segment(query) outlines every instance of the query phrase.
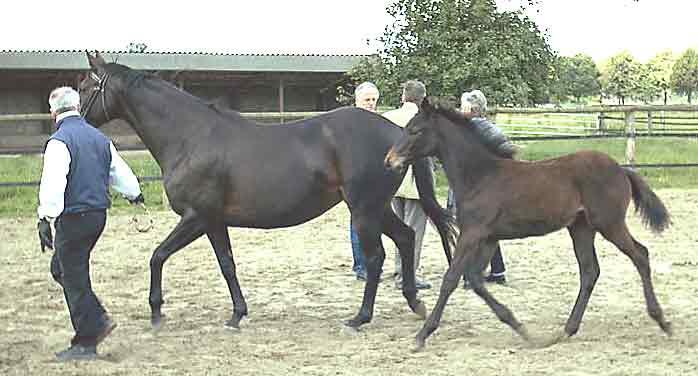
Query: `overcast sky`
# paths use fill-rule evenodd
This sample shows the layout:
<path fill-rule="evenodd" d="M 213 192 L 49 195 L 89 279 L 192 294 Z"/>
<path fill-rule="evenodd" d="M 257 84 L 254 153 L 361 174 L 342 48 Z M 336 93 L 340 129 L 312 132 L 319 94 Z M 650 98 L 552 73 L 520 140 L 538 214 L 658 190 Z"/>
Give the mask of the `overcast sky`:
<path fill-rule="evenodd" d="M 233 53 L 363 54 L 376 52 L 376 39 L 391 21 L 384 9 L 389 0 L 242 0 L 223 1 L 201 0 L 183 2 L 144 0 L 117 0 L 113 1 L 75 0 L 60 2 L 26 0 L 12 1 L 2 3 L 3 20 L 0 24 L 0 50 L 73 49 L 125 50 L 130 42 L 145 42 L 149 51 L 191 51 Z M 626 48 L 642 61 L 667 47 L 678 53 L 691 46 L 698 46 L 698 0 L 641 0 L 637 3 L 630 0 L 542 0 L 537 12 L 530 13 L 543 30 L 547 30 L 552 47 L 565 56 L 584 51 L 598 61 Z M 519 0 L 499 0 L 502 6 L 514 7 Z"/>

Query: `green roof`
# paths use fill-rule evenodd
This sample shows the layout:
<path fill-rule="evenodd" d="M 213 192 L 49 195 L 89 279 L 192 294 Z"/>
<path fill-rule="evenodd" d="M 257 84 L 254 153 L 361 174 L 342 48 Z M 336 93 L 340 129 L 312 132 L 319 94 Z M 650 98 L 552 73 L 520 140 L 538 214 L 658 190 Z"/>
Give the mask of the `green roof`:
<path fill-rule="evenodd" d="M 99 52 L 108 61 L 117 61 L 134 69 L 149 70 L 210 71 L 299 72 L 317 72 L 342 73 L 346 72 L 359 62 L 363 55 L 291 55 L 259 54 L 222 54 L 200 53 L 159 52 L 131 53 L 127 52 Z M 88 70 L 88 62 L 84 51 L 0 51 L 0 70 Z"/>

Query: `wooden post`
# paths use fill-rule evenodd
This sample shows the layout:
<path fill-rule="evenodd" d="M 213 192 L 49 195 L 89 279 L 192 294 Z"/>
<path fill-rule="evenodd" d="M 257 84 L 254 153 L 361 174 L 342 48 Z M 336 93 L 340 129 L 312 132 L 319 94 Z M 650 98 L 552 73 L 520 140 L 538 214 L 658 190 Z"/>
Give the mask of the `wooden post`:
<path fill-rule="evenodd" d="M 279 81 L 278 94 L 279 104 L 280 122 L 284 124 L 284 82 L 283 78 L 280 78 Z"/>
<path fill-rule="evenodd" d="M 602 134 L 606 132 L 606 128 L 605 119 L 604 120 L 605 114 L 602 112 L 600 112 L 598 116 L 598 121 L 597 126 L 598 132 Z"/>
<path fill-rule="evenodd" d="M 653 112 L 649 111 L 647 113 L 647 121 L 648 133 L 651 134 L 653 133 L 653 120 L 652 113 Z"/>
<path fill-rule="evenodd" d="M 634 169 L 635 161 L 636 150 L 635 137 L 635 126 L 634 122 L 635 116 L 634 112 L 625 112 L 625 126 L 627 138 L 626 147 L 626 159 L 627 163 Z"/>

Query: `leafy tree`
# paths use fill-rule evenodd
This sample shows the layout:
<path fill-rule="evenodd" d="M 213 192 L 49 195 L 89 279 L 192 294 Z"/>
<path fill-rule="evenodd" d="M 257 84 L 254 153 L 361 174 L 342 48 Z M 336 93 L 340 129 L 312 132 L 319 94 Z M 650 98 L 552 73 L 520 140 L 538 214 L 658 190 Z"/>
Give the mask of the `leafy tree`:
<path fill-rule="evenodd" d="M 698 56 L 693 48 L 689 48 L 677 59 L 673 67 L 673 72 L 670 79 L 672 86 L 677 93 L 681 95 L 688 95 L 688 104 L 692 103 L 692 96 L 693 92 L 698 91 Z"/>
<path fill-rule="evenodd" d="M 650 80 L 652 85 L 660 90 L 663 97 L 663 102 L 665 106 L 668 101 L 668 95 L 671 88 L 671 76 L 676 59 L 672 51 L 670 50 L 665 50 L 660 52 L 650 59 L 646 64 Z"/>
<path fill-rule="evenodd" d="M 632 98 L 633 98 L 647 104 L 661 97 L 661 90 L 651 76 L 651 68 L 646 64 L 640 64 L 639 69 L 637 73 L 635 87 L 632 94 Z"/>
<path fill-rule="evenodd" d="M 418 79 L 424 82 L 430 94 L 456 98 L 464 91 L 477 88 L 485 92 L 490 102 L 501 105 L 528 105 L 547 101 L 552 74 L 553 54 L 548 44 L 547 37 L 541 33 L 536 24 L 521 11 L 498 11 L 494 0 L 397 0 L 386 8 L 395 21 L 386 28 L 380 40 L 383 46 L 376 57 L 370 58 L 349 73 L 354 82 L 373 80 L 381 90 L 381 102 L 394 105 L 399 103 L 400 83 L 412 79 Z"/>
<path fill-rule="evenodd" d="M 558 58 L 555 65 L 555 76 L 556 80 L 554 92 L 556 97 L 561 101 L 571 97 L 579 104 L 582 97 L 596 95 L 600 94 L 601 85 L 599 80 L 600 74 L 599 70 L 591 57 L 584 54 L 578 54 L 572 57 L 567 57 L 563 56 Z"/>
<path fill-rule="evenodd" d="M 130 42 L 128 45 L 128 52 L 133 53 L 143 53 L 148 47 L 146 43 L 140 42 Z"/>
<path fill-rule="evenodd" d="M 643 73 L 643 69 L 642 64 L 635 59 L 629 51 L 623 51 L 608 59 L 603 66 L 601 78 L 602 90 L 603 94 L 608 97 L 614 97 L 618 99 L 619 104 L 625 104 L 625 99 L 639 94 L 640 88 L 640 84 Z"/>

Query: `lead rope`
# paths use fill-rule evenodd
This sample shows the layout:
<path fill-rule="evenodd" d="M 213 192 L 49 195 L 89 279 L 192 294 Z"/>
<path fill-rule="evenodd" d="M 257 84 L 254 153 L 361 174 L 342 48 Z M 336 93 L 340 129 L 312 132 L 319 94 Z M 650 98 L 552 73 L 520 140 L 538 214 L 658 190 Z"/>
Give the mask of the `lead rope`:
<path fill-rule="evenodd" d="M 143 202 L 139 204 L 143 209 L 144 214 L 136 214 L 132 217 L 131 222 L 133 223 L 136 230 L 141 233 L 145 233 L 151 230 L 153 226 L 153 220 L 149 210 Z"/>

